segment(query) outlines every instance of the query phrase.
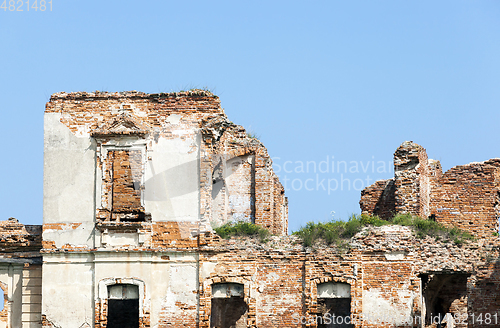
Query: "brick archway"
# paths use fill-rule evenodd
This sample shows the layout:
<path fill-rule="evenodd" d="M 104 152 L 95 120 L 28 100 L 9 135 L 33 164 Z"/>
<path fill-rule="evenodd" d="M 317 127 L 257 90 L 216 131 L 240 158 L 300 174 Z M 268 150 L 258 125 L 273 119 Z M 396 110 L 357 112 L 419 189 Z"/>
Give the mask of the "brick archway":
<path fill-rule="evenodd" d="M 244 295 L 243 300 L 248 307 L 247 322 L 247 327 L 255 327 L 256 323 L 256 301 L 254 295 L 255 291 L 252 290 L 252 284 L 250 280 L 242 277 L 216 277 L 205 280 L 203 283 L 202 297 L 200 299 L 200 310 L 206 314 L 200 317 L 200 328 L 210 328 L 210 319 L 212 307 L 212 286 L 216 284 L 229 283 L 239 284 L 243 285 L 243 291 Z"/>
<path fill-rule="evenodd" d="M 138 287 L 139 301 L 139 328 L 146 328 L 150 327 L 149 311 L 145 311 L 144 306 L 146 291 L 146 285 L 142 280 L 135 278 L 107 278 L 99 281 L 98 286 L 98 297 L 95 302 L 95 328 L 103 328 L 107 327 L 108 305 L 108 287 L 114 285 L 134 285 Z"/>

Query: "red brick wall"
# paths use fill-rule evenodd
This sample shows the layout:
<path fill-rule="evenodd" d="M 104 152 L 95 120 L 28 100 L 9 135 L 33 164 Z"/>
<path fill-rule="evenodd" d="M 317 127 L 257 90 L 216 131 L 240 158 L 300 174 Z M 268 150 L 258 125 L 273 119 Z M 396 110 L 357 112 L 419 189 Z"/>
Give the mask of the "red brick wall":
<path fill-rule="evenodd" d="M 474 327 L 482 328 L 489 327 L 500 327 L 500 315 L 499 311 L 500 307 L 500 263 L 496 257 L 495 258 L 491 258 L 489 262 L 477 266 L 475 276 L 471 280 L 470 278 L 468 299 L 469 313 L 469 326 L 472 326 L 472 312 L 477 319 L 481 314 L 484 321 L 486 314 L 490 313 L 492 322 L 489 324 L 483 321 L 483 323 L 476 321 Z"/>
<path fill-rule="evenodd" d="M 200 205 L 201 221 L 199 230 L 203 231 L 210 230 L 212 215 L 212 200 L 213 174 L 217 164 L 238 157 L 253 157 L 256 161 L 239 173 L 239 185 L 234 185 L 236 181 L 228 181 L 232 188 L 233 196 L 241 196 L 251 199 L 251 209 L 244 211 L 243 216 L 268 228 L 275 234 L 287 234 L 287 201 L 282 187 L 272 169 L 270 157 L 260 141 L 249 136 L 244 128 L 229 121 L 220 105 L 219 97 L 200 89 L 186 92 L 162 94 L 149 94 L 138 92 L 108 93 L 104 92 L 84 93 L 86 92 L 53 94 L 46 106 L 46 113 L 63 113 L 61 120 L 75 135 L 91 134 L 99 137 L 98 144 L 112 138 L 113 124 L 122 114 L 127 124 L 137 127 L 149 142 L 156 142 L 159 137 L 171 139 L 176 138 L 194 138 L 201 131 L 202 139 L 200 154 Z M 121 168 L 123 181 L 115 186 L 122 189 L 119 194 L 114 191 L 112 196 L 105 191 L 102 196 L 103 209 L 98 209 L 97 217 L 102 219 L 110 214 L 111 202 L 128 206 L 136 206 L 138 198 L 137 192 L 128 187 L 128 180 L 137 178 L 133 169 L 131 173 L 125 167 Z M 171 114 L 179 115 L 182 123 L 183 133 L 179 135 L 179 128 L 169 123 L 168 119 Z M 232 214 L 227 217 L 228 222 L 237 211 L 229 205 L 223 211 Z M 122 152 L 117 151 L 115 155 L 121 156 L 117 164 L 127 164 L 127 159 L 122 158 Z M 98 165 L 105 170 L 108 166 L 98 160 Z M 136 115 L 137 109 L 146 114 Z M 110 176 L 114 172 L 104 172 Z"/>
<path fill-rule="evenodd" d="M 412 142 L 404 142 L 396 151 L 394 155 L 395 183 L 395 209 L 397 213 L 413 213 L 423 217 L 427 217 L 429 210 L 429 172 L 426 152 L 424 148 Z"/>
<path fill-rule="evenodd" d="M 140 186 L 142 178 L 142 155 L 140 151 L 121 151 L 112 151 L 108 152 L 109 160 L 113 170 L 112 175 L 112 210 L 123 211 L 134 211 L 141 210 L 141 195 Z M 139 188 L 134 188 L 134 184 L 139 184 Z"/>
<path fill-rule="evenodd" d="M 42 246 L 42 227 L 39 225 L 24 225 L 19 223 L 17 219 L 11 218 L 8 220 L 0 221 L 0 251 L 4 253 L 23 253 L 32 252 L 37 255 Z"/>
<path fill-rule="evenodd" d="M 470 231 L 474 236 L 481 237 L 492 237 L 493 233 L 498 231 L 499 201 L 499 174 L 500 160 L 496 159 L 480 163 L 474 163 L 455 167 L 444 173 L 440 179 L 436 180 L 435 185 L 432 191 L 431 208 L 431 213 L 435 215 L 437 221 L 466 231 Z"/>
<path fill-rule="evenodd" d="M 394 185 L 389 184 L 391 180 L 379 181 L 363 190 L 361 194 L 360 206 L 363 213 L 377 215 L 387 219 L 395 213 L 410 213 L 426 218 L 430 215 L 439 222 L 451 227 L 455 227 L 471 232 L 474 236 L 482 238 L 490 238 L 499 229 L 498 222 L 500 215 L 500 159 L 494 159 L 479 163 L 474 163 L 455 167 L 442 174 L 440 161 L 428 160 L 424 147 L 411 142 L 405 142 L 396 151 L 394 155 L 395 171 Z"/>
<path fill-rule="evenodd" d="M 396 212 L 395 205 L 395 188 L 394 179 L 390 179 L 388 180 L 384 180 L 378 181 L 372 185 L 364 189 L 361 193 L 360 207 L 363 214 L 369 214 L 376 215 L 384 219 L 389 219 L 393 217 Z"/>

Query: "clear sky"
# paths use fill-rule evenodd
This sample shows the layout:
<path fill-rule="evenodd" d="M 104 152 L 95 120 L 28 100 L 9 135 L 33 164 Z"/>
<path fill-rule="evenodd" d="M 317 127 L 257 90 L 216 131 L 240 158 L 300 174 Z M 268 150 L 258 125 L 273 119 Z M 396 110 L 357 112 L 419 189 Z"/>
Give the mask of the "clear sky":
<path fill-rule="evenodd" d="M 440 160 L 445 170 L 457 165 L 499 157 L 500 63 L 500 1 L 494 1 L 247 1 L 112 1 L 52 0 L 52 9 L 47 1 L 45 10 L 31 8 L 28 13 L 25 1 L 16 1 L 17 11 L 10 11 L 8 0 L 0 12 L 0 97 L 2 154 L 0 164 L 2 175 L 0 219 L 15 217 L 24 223 L 42 224 L 43 172 L 43 108 L 52 93 L 63 91 L 113 91 L 136 90 L 152 93 L 207 87 L 219 96 L 230 120 L 245 127 L 258 135 L 268 149 L 289 198 L 289 227 L 292 232 L 308 221 L 325 221 L 332 217 L 345 219 L 352 213 L 359 213 L 360 189 L 376 180 L 392 177 L 392 154 L 405 139 L 417 142 L 427 149 L 429 157 Z"/>

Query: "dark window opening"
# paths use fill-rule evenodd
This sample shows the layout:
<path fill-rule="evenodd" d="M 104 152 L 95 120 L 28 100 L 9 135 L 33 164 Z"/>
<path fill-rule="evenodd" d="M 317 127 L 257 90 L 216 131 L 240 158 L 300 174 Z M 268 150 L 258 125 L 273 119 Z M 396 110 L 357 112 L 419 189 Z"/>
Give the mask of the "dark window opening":
<path fill-rule="evenodd" d="M 329 328 L 333 327 L 338 328 L 350 328 L 355 326 L 351 322 L 352 319 L 351 314 L 351 289 L 349 284 L 345 283 L 336 283 L 331 282 L 319 284 L 317 289 L 318 295 L 318 315 L 316 321 L 318 325 L 317 328 Z"/>
<path fill-rule="evenodd" d="M 211 315 L 210 320 L 210 328 L 247 328 L 247 320 L 248 306 L 244 300 L 244 288 L 242 284 L 228 283 L 223 283 L 219 284 L 212 285 Z"/>
<path fill-rule="evenodd" d="M 458 273 L 452 274 L 429 274 L 421 275 L 423 290 L 423 296 L 425 307 L 425 327 L 447 327 L 443 320 L 447 314 L 449 318 L 456 318 L 460 319 L 454 323 L 454 327 L 459 328 L 463 328 L 467 327 L 467 282 L 468 274 Z"/>
<path fill-rule="evenodd" d="M 107 328 L 139 328 L 139 299 L 138 286 L 126 284 L 118 284 L 116 285 L 108 286 L 108 305 Z"/>

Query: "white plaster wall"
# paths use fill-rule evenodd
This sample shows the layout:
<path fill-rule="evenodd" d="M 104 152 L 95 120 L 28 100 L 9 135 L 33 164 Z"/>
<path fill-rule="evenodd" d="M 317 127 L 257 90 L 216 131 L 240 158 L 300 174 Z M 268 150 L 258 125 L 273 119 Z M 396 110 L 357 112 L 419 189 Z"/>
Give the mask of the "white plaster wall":
<path fill-rule="evenodd" d="M 252 164 L 254 160 L 254 155 L 246 155 L 233 158 L 226 162 L 225 177 L 225 183 L 227 187 L 227 216 L 230 220 L 239 221 L 247 221 L 251 222 L 251 211 L 252 199 L 251 195 L 252 187 Z"/>
<path fill-rule="evenodd" d="M 99 282 L 111 278 L 125 279 L 132 278 L 142 281 L 146 287 L 142 307 L 150 311 L 151 326 L 155 327 L 159 322 L 161 310 L 177 312 L 176 301 L 195 306 L 197 302 L 196 296 L 197 278 L 196 259 L 195 255 L 179 253 L 153 253 L 149 252 L 133 253 L 118 253 L 102 251 L 96 253 L 95 264 L 95 295 L 99 295 Z"/>
<path fill-rule="evenodd" d="M 166 261 L 161 262 L 155 262 L 151 264 L 151 270 L 150 283 L 153 282 L 154 287 L 148 289 L 149 293 L 146 297 L 149 297 L 150 303 L 150 315 L 151 327 L 155 327 L 159 322 L 161 309 L 163 308 L 167 300 L 166 298 L 170 277 L 169 273 L 170 269 L 170 264 Z M 152 287 L 150 285 L 145 288 Z"/>
<path fill-rule="evenodd" d="M 370 290 L 364 290 L 362 298 L 362 311 L 364 319 L 373 324 L 380 324 L 381 322 L 393 324 L 397 326 L 401 326 L 404 325 L 412 320 L 412 305 L 414 297 L 418 296 L 416 293 L 405 290 L 396 290 L 397 296 L 387 300 L 387 292 L 383 292 L 377 289 L 372 289 Z"/>
<path fill-rule="evenodd" d="M 8 290 L 5 294 L 11 302 L 12 310 L 12 328 L 20 328 L 22 324 L 22 266 L 12 266 L 10 274 L 9 273 L 9 264 L 2 264 L 0 267 L 0 281 L 8 286 Z M 0 323 L 0 327 L 9 327 L 3 323 Z M 5 302 L 2 298 L 1 302 Z"/>
<path fill-rule="evenodd" d="M 94 309 L 93 284 L 92 255 L 88 254 L 45 254 L 42 277 L 43 281 L 42 288 L 42 314 L 46 315 L 47 319 L 54 323 L 56 327 L 67 328 L 80 327 L 86 323 L 93 327 Z"/>
<path fill-rule="evenodd" d="M 200 187 L 199 182 L 199 159 L 201 138 L 198 134 L 196 137 L 186 137 L 184 140 L 180 138 L 170 139 L 160 138 L 157 143 L 153 143 L 152 147 L 147 156 L 151 159 L 147 162 L 145 176 L 145 211 L 151 213 L 153 221 L 198 221 L 200 216 L 199 213 L 199 191 Z"/>
<path fill-rule="evenodd" d="M 82 223 L 78 228 L 72 229 L 45 231 L 43 235 L 44 240 L 55 241 L 58 248 L 68 242 L 74 245 L 84 245 L 93 246 L 92 232 L 95 212 L 94 206 L 95 158 L 95 144 L 87 134 L 77 137 L 60 121 L 62 115 L 58 113 L 46 113 L 44 117 L 44 206 L 43 217 L 44 223 Z"/>
<path fill-rule="evenodd" d="M 196 305 L 196 294 L 192 292 L 196 290 L 197 283 L 197 268 L 196 263 L 172 263 L 170 267 L 170 278 L 168 292 L 166 295 L 169 312 L 177 312 L 178 310 L 176 304 L 177 302 L 188 305 Z"/>
<path fill-rule="evenodd" d="M 37 265 L 35 266 L 25 267 L 22 271 L 22 305 L 22 327 L 37 328 L 41 328 L 41 307 L 42 285 L 42 267 Z"/>

